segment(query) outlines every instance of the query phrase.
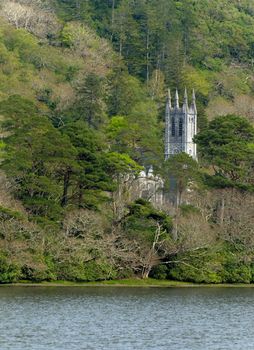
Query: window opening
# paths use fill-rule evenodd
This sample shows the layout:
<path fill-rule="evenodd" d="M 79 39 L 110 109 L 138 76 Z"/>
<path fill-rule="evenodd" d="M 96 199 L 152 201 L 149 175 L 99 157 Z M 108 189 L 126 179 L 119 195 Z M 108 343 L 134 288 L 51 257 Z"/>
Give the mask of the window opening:
<path fill-rule="evenodd" d="M 182 119 L 180 119 L 179 124 L 179 136 L 182 136 L 183 130 L 183 123 Z"/>
<path fill-rule="evenodd" d="M 175 136 L 175 119 L 176 118 L 172 117 L 172 136 Z"/>

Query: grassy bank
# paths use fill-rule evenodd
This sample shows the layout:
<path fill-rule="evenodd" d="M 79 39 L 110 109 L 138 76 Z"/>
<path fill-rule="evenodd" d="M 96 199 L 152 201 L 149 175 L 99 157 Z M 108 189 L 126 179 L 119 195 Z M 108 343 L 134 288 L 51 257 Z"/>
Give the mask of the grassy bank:
<path fill-rule="evenodd" d="M 37 283 L 39 282 L 31 283 L 33 282 L 23 281 L 18 283 L 8 284 L 0 284 L 0 287 L 11 286 L 37 287 L 122 287 L 155 288 L 153 287 L 160 288 L 197 287 L 207 287 L 211 288 L 216 287 L 216 288 L 221 287 L 225 288 L 234 287 L 245 287 L 250 288 L 254 287 L 254 284 L 197 284 L 188 282 L 184 282 L 164 280 L 158 280 L 150 278 L 144 280 L 140 279 L 135 279 L 115 280 L 96 282 L 81 282 L 59 281 L 45 282 Z"/>

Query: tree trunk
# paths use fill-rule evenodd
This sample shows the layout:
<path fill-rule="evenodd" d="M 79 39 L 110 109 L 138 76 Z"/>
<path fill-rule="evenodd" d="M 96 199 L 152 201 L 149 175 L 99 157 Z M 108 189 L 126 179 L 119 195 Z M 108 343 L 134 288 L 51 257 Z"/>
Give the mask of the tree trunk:
<path fill-rule="evenodd" d="M 115 16 L 115 0 L 112 0 L 112 11 L 111 20 L 111 24 L 113 27 Z"/>
<path fill-rule="evenodd" d="M 142 272 L 142 279 L 144 279 L 148 278 L 151 271 L 152 266 L 151 268 L 150 266 L 145 268 L 144 268 Z"/>
<path fill-rule="evenodd" d="M 111 41 L 113 41 L 114 24 L 115 20 L 115 0 L 112 0 L 112 5 L 111 20 Z"/>
<path fill-rule="evenodd" d="M 180 214 L 180 210 L 179 208 L 182 202 L 182 191 L 180 191 L 177 187 L 176 192 L 176 208 L 175 206 L 176 213 L 175 217 L 174 224 L 172 232 L 174 242 L 175 241 L 177 241 L 178 237 L 178 225 Z"/>
<path fill-rule="evenodd" d="M 76 7 L 79 21 L 81 18 L 81 10 L 80 1 L 78 0 L 76 0 Z"/>
<path fill-rule="evenodd" d="M 149 55 L 150 39 L 150 35 L 149 30 L 147 30 L 146 45 L 146 81 L 148 85 L 148 83 L 150 78 L 149 65 L 149 61 L 150 55 Z"/>
<path fill-rule="evenodd" d="M 223 225 L 224 221 L 225 211 L 225 200 L 224 195 L 221 199 L 219 207 L 219 216 L 218 214 L 219 218 L 218 218 L 219 220 L 219 224 L 222 225 Z"/>
<path fill-rule="evenodd" d="M 79 184 L 78 200 L 78 207 L 80 208 L 82 207 L 83 197 L 83 189 L 82 184 Z"/>
<path fill-rule="evenodd" d="M 68 190 L 70 181 L 70 177 L 71 171 L 69 170 L 67 170 L 64 176 L 63 193 L 61 202 L 61 206 L 63 207 L 67 205 L 68 199 Z"/>

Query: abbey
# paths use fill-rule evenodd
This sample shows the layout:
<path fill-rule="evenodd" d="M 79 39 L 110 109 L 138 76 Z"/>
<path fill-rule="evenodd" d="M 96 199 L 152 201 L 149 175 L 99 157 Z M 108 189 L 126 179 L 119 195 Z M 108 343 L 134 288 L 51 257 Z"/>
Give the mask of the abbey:
<path fill-rule="evenodd" d="M 172 106 L 170 91 L 168 92 L 168 96 L 166 104 L 165 125 L 165 160 L 166 160 L 173 155 L 184 152 L 190 155 L 193 159 L 197 160 L 197 151 L 196 144 L 192 141 L 197 132 L 197 113 L 195 93 L 193 89 L 192 101 L 189 107 L 188 98 L 187 91 L 185 88 L 185 92 L 182 107 L 179 104 L 179 100 L 178 91 L 176 91 L 174 106 Z M 173 204 L 176 200 L 175 191 L 175 185 L 172 177 L 171 182 L 172 187 L 170 193 L 165 196 L 164 189 L 164 182 L 162 178 L 154 175 L 152 166 L 150 167 L 147 172 L 142 171 L 138 177 L 135 192 L 139 197 L 148 199 L 150 201 L 155 205 L 160 207 L 169 202 Z"/>
<path fill-rule="evenodd" d="M 179 100 L 178 91 L 176 90 L 174 105 L 172 107 L 170 91 L 168 93 L 168 97 L 166 106 L 165 125 L 165 161 L 171 156 L 178 153 L 184 152 L 188 154 L 197 160 L 197 151 L 196 144 L 192 141 L 197 132 L 197 112 L 195 94 L 194 89 L 192 95 L 192 101 L 189 107 L 188 100 L 187 90 L 185 89 L 183 104 L 180 108 L 179 104 Z"/>

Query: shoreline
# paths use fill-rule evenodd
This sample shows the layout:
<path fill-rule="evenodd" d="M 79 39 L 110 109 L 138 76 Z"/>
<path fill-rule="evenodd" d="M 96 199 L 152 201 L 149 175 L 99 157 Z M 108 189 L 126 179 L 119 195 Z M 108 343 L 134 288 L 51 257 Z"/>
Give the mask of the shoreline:
<path fill-rule="evenodd" d="M 30 282 L 26 281 L 22 282 L 0 284 L 0 288 L 3 287 L 81 287 L 85 288 L 96 287 L 102 287 L 131 288 L 254 288 L 254 284 L 235 283 L 217 284 L 199 284 L 188 282 L 173 281 L 161 280 L 155 280 L 151 279 L 145 280 L 131 279 L 133 280 L 115 280 L 96 282 L 77 282 L 63 281 L 41 282 Z"/>

